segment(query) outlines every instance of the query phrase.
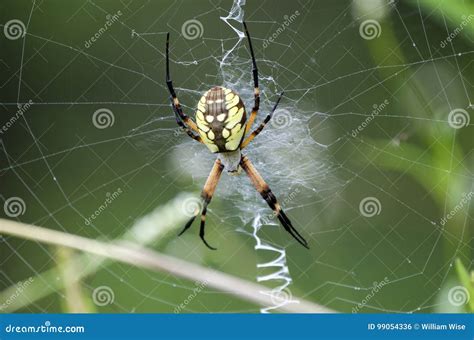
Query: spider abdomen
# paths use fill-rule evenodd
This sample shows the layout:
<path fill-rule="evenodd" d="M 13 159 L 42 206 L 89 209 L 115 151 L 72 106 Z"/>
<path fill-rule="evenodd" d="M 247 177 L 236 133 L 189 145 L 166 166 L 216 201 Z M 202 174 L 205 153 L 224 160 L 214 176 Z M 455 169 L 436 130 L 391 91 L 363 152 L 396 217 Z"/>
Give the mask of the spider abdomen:
<path fill-rule="evenodd" d="M 238 94 L 231 90 L 223 87 L 214 87 L 205 93 L 200 99 L 196 113 L 196 122 L 201 138 L 211 152 L 216 153 L 235 151 L 239 148 L 245 133 L 246 123 L 246 114 L 244 105 Z"/>

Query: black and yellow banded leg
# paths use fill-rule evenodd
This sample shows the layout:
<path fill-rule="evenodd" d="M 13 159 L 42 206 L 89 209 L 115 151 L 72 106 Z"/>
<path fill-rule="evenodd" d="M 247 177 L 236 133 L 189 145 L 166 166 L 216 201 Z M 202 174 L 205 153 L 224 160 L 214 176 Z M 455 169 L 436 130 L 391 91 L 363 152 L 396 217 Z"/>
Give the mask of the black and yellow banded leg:
<path fill-rule="evenodd" d="M 211 200 L 216 188 L 218 183 L 224 167 L 219 159 L 217 159 L 207 179 L 201 194 L 201 197 L 203 206 L 201 212 L 200 237 L 204 243 L 209 249 L 215 250 L 217 249 L 209 245 L 205 239 L 205 223 L 206 219 L 207 207 Z M 186 230 L 190 228 L 193 222 L 199 213 L 199 209 L 196 209 L 193 217 L 188 221 L 183 229 L 178 235 L 182 235 Z"/>
<path fill-rule="evenodd" d="M 204 143 L 201 137 L 200 136 L 195 134 L 184 124 L 176 113 L 175 111 L 175 115 L 176 121 L 181 130 L 187 133 L 188 135 L 189 136 L 195 140 L 201 143 Z"/>
<path fill-rule="evenodd" d="M 245 22 L 243 22 L 244 29 L 248 40 L 249 48 L 252 60 L 253 69 L 252 69 L 254 85 L 254 105 L 250 116 L 247 122 L 246 128 L 245 135 L 247 135 L 251 128 L 253 124 L 258 113 L 260 101 L 260 94 L 258 76 L 258 70 L 254 53 L 250 35 L 248 31 L 247 26 Z"/>
<path fill-rule="evenodd" d="M 260 98 L 259 95 L 259 88 L 255 88 L 254 99 L 255 97 L 254 101 L 255 103 L 246 125 L 245 135 L 247 135 L 251 129 L 252 126 L 258 113 L 259 107 Z"/>
<path fill-rule="evenodd" d="M 167 33 L 166 48 L 166 82 L 169 92 L 171 96 L 172 104 L 173 109 L 176 115 L 178 115 L 180 120 L 196 133 L 198 133 L 198 129 L 196 125 L 192 119 L 184 113 L 182 109 L 179 101 L 176 94 L 170 77 L 169 64 L 169 33 Z"/>
<path fill-rule="evenodd" d="M 282 97 L 284 93 L 283 91 L 279 96 L 275 104 L 270 113 L 266 116 L 264 120 L 241 144 L 241 149 L 245 148 L 264 128 L 271 119 Z"/>
<path fill-rule="evenodd" d="M 178 119 L 178 116 L 176 119 L 178 124 L 183 131 L 190 137 L 195 140 L 201 143 L 204 143 L 200 136 L 199 135 L 195 135 L 187 126 L 185 126 L 183 122 Z"/>
<path fill-rule="evenodd" d="M 282 209 L 276 198 L 267 184 L 250 161 L 246 156 L 243 156 L 241 160 L 240 164 L 249 177 L 252 183 L 256 189 L 265 200 L 270 207 L 274 212 L 282 225 L 286 231 L 292 235 L 294 239 L 300 243 L 304 247 L 309 249 L 307 241 L 305 240 L 293 226 L 291 222 Z"/>

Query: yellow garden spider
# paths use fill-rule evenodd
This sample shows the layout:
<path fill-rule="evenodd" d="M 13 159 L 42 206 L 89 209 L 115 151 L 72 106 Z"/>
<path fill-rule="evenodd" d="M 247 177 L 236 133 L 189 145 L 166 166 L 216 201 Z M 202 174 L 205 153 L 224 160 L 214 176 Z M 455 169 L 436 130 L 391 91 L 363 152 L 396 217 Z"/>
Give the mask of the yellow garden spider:
<path fill-rule="evenodd" d="M 247 157 L 241 152 L 263 129 L 270 120 L 282 97 L 283 93 L 280 94 L 272 110 L 257 128 L 245 138 L 250 131 L 259 110 L 260 94 L 258 83 L 258 71 L 250 37 L 247 27 L 244 21 L 244 27 L 248 42 L 253 65 L 254 103 L 250 117 L 247 122 L 245 107 L 239 95 L 230 89 L 217 86 L 204 93 L 198 104 L 195 122 L 183 112 L 172 83 L 169 70 L 169 33 L 167 34 L 166 49 L 166 83 L 171 96 L 171 105 L 175 114 L 177 123 L 191 138 L 206 145 L 212 153 L 217 153 L 218 157 L 206 181 L 201 194 L 202 204 L 201 215 L 200 236 L 205 245 L 212 250 L 217 250 L 210 246 L 205 239 L 205 224 L 207 207 L 211 200 L 221 175 L 224 168 L 231 174 L 239 174 L 242 168 L 246 173 L 254 186 L 276 215 L 286 231 L 290 233 L 300 244 L 309 249 L 307 241 L 294 228 L 267 184 Z M 179 235 L 183 234 L 192 224 L 201 209 L 196 209 L 193 216 L 187 223 Z"/>

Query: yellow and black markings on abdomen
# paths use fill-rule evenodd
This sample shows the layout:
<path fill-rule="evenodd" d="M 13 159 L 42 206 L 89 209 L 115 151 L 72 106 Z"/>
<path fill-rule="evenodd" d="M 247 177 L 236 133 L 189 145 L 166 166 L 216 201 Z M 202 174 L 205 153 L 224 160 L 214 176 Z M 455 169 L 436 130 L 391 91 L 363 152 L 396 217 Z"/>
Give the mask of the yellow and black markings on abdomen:
<path fill-rule="evenodd" d="M 236 93 L 229 89 L 221 87 L 214 87 L 205 93 L 200 99 L 196 113 L 196 121 L 200 136 L 212 153 L 234 151 L 238 149 L 244 136 L 246 121 L 246 114 L 244 105 L 241 99 Z"/>

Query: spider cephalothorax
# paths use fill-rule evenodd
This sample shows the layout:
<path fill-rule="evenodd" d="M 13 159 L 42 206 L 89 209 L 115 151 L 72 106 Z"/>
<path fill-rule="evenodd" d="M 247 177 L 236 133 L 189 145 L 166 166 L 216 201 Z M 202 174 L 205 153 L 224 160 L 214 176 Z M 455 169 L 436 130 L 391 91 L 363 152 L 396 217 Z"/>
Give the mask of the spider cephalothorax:
<path fill-rule="evenodd" d="M 189 136 L 197 141 L 206 145 L 212 153 L 217 153 L 218 157 L 204 186 L 201 196 L 203 204 L 201 209 L 197 209 L 180 234 L 184 233 L 192 224 L 197 215 L 201 213 L 200 237 L 209 249 L 215 249 L 208 244 L 204 237 L 207 207 L 212 197 L 224 168 L 231 174 L 238 174 L 241 168 L 246 172 L 254 186 L 274 212 L 283 226 L 299 243 L 308 248 L 307 242 L 292 225 L 267 184 L 247 157 L 241 154 L 241 150 L 245 148 L 263 129 L 270 120 L 283 94 L 281 93 L 272 110 L 255 130 L 249 133 L 259 109 L 260 95 L 258 84 L 258 71 L 250 37 L 245 23 L 243 23 L 248 41 L 253 67 L 252 71 L 254 84 L 254 105 L 248 120 L 244 105 L 239 95 L 230 89 L 223 87 L 217 86 L 207 91 L 201 98 L 197 106 L 195 122 L 183 112 L 171 81 L 169 70 L 169 32 L 167 36 L 166 49 L 166 81 L 171 97 L 172 107 L 175 114 L 177 123 Z"/>

